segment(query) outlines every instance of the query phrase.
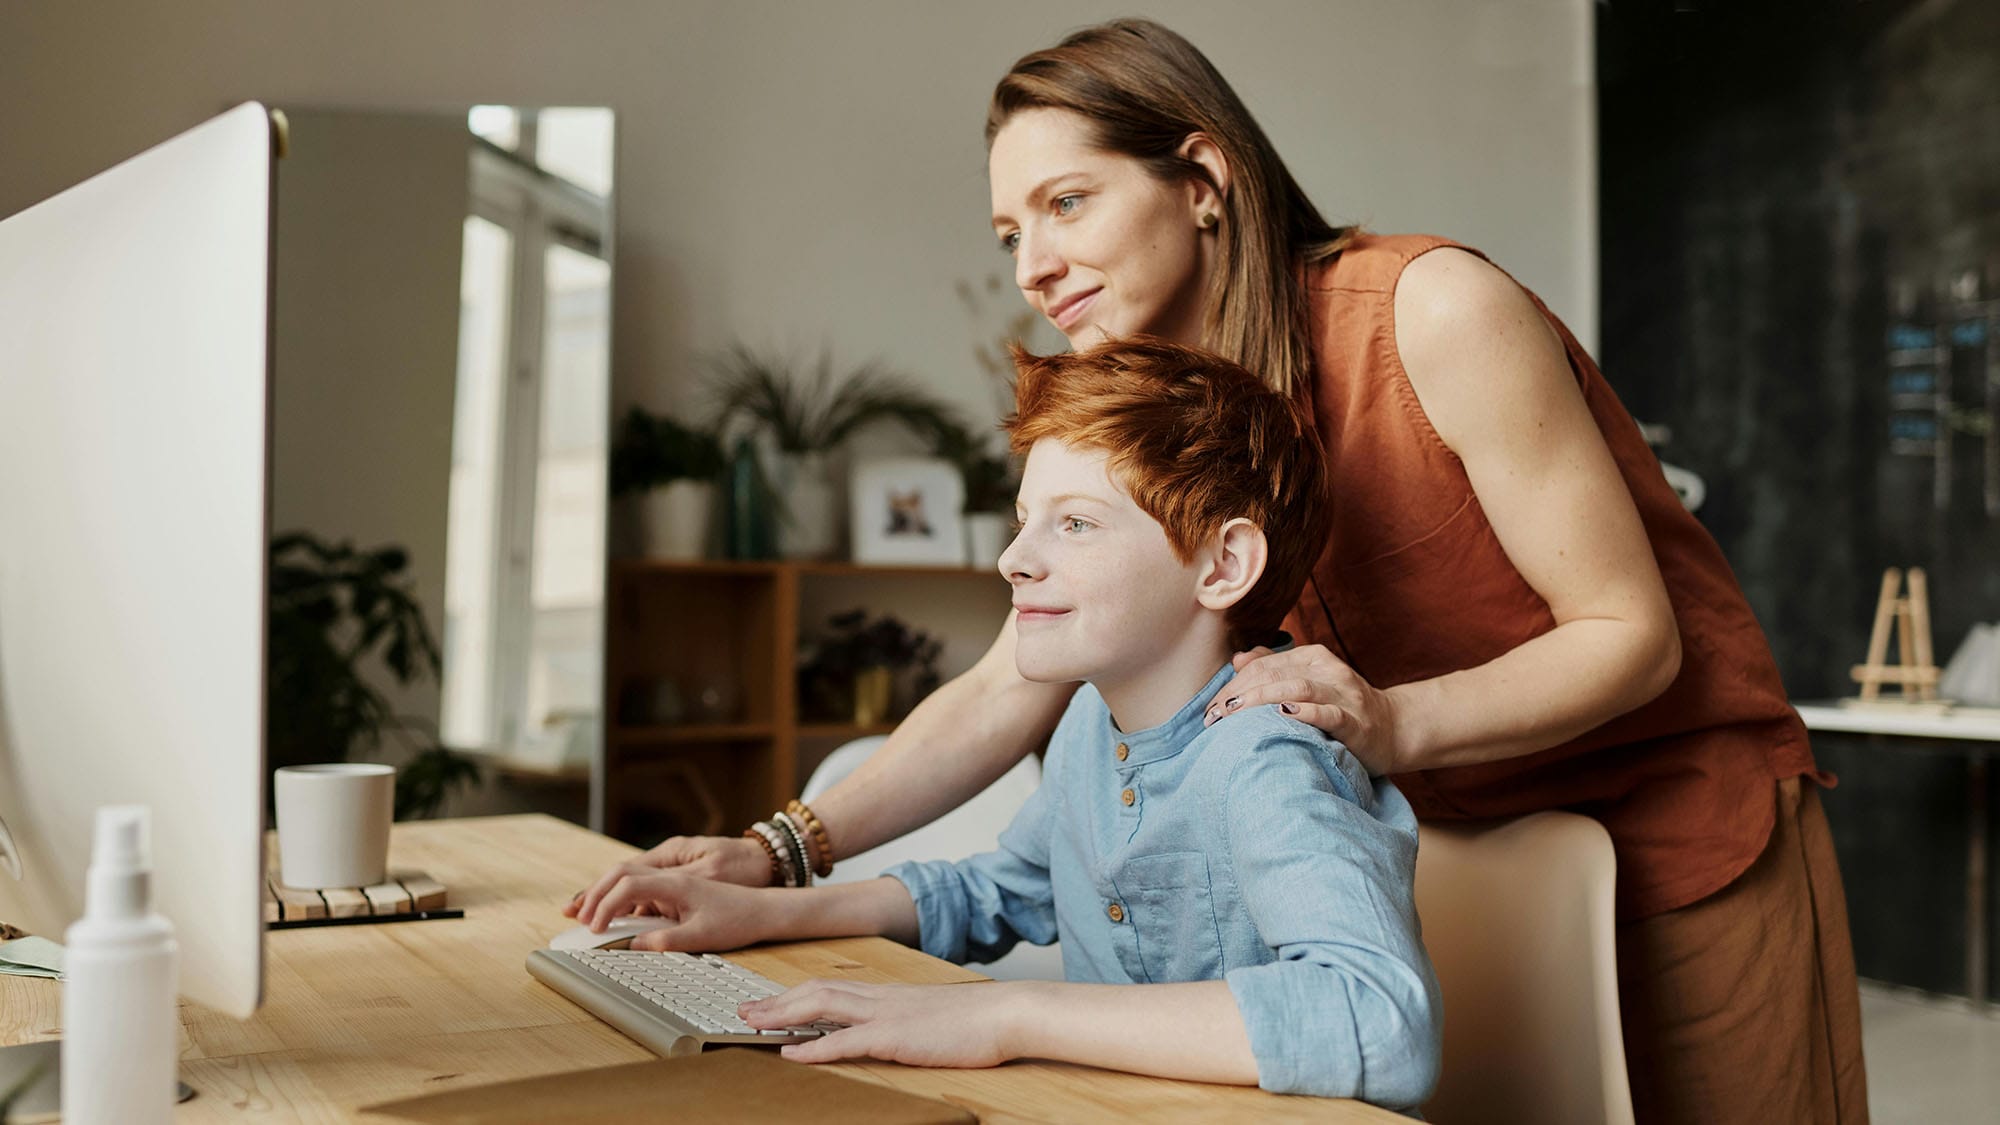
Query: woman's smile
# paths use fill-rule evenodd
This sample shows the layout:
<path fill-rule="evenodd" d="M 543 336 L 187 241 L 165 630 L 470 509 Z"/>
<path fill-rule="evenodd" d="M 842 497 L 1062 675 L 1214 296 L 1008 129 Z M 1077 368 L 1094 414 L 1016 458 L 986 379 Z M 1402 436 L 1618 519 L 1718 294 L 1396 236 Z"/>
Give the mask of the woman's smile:
<path fill-rule="evenodd" d="M 1066 333 L 1071 331 L 1095 302 L 1096 297 L 1103 291 L 1101 286 L 1067 296 L 1048 306 L 1046 314 L 1059 331 Z"/>

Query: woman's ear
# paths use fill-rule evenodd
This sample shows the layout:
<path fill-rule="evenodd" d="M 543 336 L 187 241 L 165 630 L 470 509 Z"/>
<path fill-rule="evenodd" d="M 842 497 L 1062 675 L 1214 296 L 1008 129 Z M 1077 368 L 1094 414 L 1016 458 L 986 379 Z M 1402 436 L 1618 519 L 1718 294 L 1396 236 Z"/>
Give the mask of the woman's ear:
<path fill-rule="evenodd" d="M 1225 200 L 1230 188 L 1231 172 L 1228 161 L 1222 151 L 1206 133 L 1197 132 L 1187 135 L 1177 151 L 1178 155 L 1199 165 L 1206 171 L 1212 184 L 1193 177 L 1188 182 L 1193 195 L 1191 200 L 1198 224 L 1207 227 L 1215 224 L 1201 220 L 1203 216 L 1219 216 L 1223 213 Z"/>
<path fill-rule="evenodd" d="M 1204 608 L 1220 611 L 1228 609 L 1247 595 L 1261 577 L 1268 560 L 1268 543 L 1263 530 L 1247 518 L 1229 520 L 1207 547 L 1205 562 L 1198 579 L 1197 600 Z"/>

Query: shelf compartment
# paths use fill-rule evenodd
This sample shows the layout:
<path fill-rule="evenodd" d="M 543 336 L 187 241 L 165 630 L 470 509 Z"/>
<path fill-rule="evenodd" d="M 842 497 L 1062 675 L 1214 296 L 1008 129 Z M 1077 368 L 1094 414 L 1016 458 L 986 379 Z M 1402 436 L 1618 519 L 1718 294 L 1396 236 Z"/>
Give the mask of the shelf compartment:
<path fill-rule="evenodd" d="M 1000 582 L 1002 577 L 992 567 L 940 566 L 909 564 L 869 564 L 835 560 L 694 560 L 629 559 L 615 561 L 611 568 L 616 575 L 641 578 L 651 575 L 700 576 L 739 580 L 765 579 L 786 571 L 813 576 L 960 578 L 982 579 Z"/>
<path fill-rule="evenodd" d="M 618 746 L 636 746 L 693 743 L 717 743 L 763 741 L 774 737 L 777 728 L 774 723 L 747 723 L 646 725 L 635 726 L 629 725 L 613 727 L 611 737 Z"/>

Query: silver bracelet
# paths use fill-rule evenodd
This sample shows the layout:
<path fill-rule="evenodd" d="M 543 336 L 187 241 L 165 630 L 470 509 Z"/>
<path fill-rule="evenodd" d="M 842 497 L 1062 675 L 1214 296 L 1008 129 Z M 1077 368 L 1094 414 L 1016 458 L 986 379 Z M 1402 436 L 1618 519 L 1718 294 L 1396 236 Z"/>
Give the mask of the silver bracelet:
<path fill-rule="evenodd" d="M 791 842 L 799 873 L 799 886 L 808 887 L 812 884 L 811 864 L 803 832 L 788 814 L 781 811 L 773 814 L 774 822 L 788 837 Z"/>
<path fill-rule="evenodd" d="M 802 885 L 798 863 L 790 835 L 779 825 L 770 820 L 758 822 L 769 835 L 780 858 L 785 887 L 798 887 Z"/>
<path fill-rule="evenodd" d="M 757 821 L 751 827 L 771 846 L 779 861 L 779 874 L 785 887 L 798 887 L 798 883 L 795 863 L 791 855 L 789 842 L 782 830 L 767 821 Z"/>
<path fill-rule="evenodd" d="M 813 858 L 810 851 L 811 845 L 809 832 L 799 820 L 786 811 L 777 811 L 772 816 L 773 822 L 796 838 L 800 846 L 799 857 L 802 870 L 810 873 L 813 868 Z"/>

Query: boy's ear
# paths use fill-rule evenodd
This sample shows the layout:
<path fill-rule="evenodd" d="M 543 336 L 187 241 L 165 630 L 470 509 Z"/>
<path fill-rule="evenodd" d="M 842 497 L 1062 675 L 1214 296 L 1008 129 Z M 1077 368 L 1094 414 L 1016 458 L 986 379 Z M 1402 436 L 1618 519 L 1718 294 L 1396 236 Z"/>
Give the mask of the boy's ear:
<path fill-rule="evenodd" d="M 1235 518 L 1225 524 L 1204 549 L 1204 564 L 1198 577 L 1197 600 L 1206 609 L 1225 610 L 1246 596 L 1260 578 L 1268 560 L 1268 543 L 1263 530 L 1247 518 Z"/>

